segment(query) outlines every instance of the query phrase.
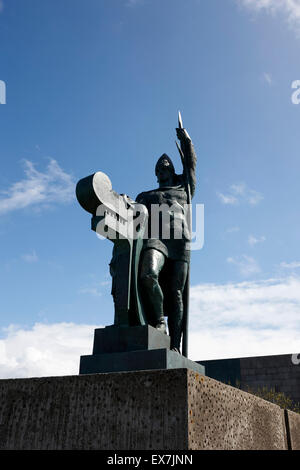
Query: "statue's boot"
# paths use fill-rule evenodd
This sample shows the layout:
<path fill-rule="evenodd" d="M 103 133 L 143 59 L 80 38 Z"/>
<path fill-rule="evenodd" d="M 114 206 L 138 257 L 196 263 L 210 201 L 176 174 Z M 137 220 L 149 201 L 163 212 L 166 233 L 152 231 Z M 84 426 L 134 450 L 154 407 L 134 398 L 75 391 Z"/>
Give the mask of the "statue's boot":
<path fill-rule="evenodd" d="M 175 347 L 171 348 L 171 350 L 178 353 L 179 354 L 181 354 L 180 350 Z"/>
<path fill-rule="evenodd" d="M 180 338 L 176 339 L 172 338 L 172 335 L 171 337 L 171 344 L 170 348 L 171 350 L 179 353 L 180 354 L 181 354 L 180 351 Z"/>
<path fill-rule="evenodd" d="M 171 340 L 171 342 L 170 349 L 176 352 L 180 353 L 180 348 L 182 332 L 182 319 L 180 318 L 170 318 L 169 316 L 168 320 L 169 332 Z"/>

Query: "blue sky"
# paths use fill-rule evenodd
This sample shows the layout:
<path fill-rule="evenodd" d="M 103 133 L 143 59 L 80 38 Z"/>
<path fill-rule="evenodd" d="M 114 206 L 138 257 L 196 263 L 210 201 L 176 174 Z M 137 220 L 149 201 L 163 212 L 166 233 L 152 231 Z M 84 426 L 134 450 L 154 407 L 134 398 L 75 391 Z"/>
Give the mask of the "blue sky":
<path fill-rule="evenodd" d="M 0 105 L 0 149 L 2 168 L 0 176 L 0 277 L 1 293 L 0 316 L 0 376 L 42 375 L 75 372 L 80 355 L 90 351 L 94 327 L 113 323 L 113 307 L 108 270 L 112 246 L 109 241 L 100 241 L 90 229 L 90 218 L 76 202 L 74 188 L 79 179 L 100 170 L 108 174 L 116 191 L 135 197 L 139 192 L 157 187 L 153 166 L 164 151 L 172 157 L 179 173 L 181 167 L 174 142 L 179 108 L 198 154 L 197 187 L 194 203 L 205 204 L 205 243 L 202 250 L 193 252 L 191 270 L 191 352 L 194 359 L 298 352 L 300 294 L 299 139 L 300 107 L 292 103 L 292 82 L 300 78 L 299 59 L 300 37 L 300 2 L 247 0 L 85 0 L 3 0 L 0 5 L 0 78 L 6 85 L 6 105 Z"/>

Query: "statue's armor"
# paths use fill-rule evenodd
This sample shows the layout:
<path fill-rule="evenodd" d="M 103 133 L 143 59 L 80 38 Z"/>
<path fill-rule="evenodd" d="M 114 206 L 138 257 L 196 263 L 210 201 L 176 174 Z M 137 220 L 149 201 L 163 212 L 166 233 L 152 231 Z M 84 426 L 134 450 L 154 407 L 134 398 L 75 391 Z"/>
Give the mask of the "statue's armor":
<path fill-rule="evenodd" d="M 188 244 L 190 237 L 187 220 L 187 209 L 185 206 L 187 203 L 187 196 L 185 188 L 182 184 L 177 186 L 161 188 L 139 194 L 137 198 L 137 202 L 146 206 L 149 214 L 148 223 L 147 237 L 144 241 L 144 249 L 154 248 L 163 253 L 169 259 L 184 261 L 189 262 L 189 255 Z M 168 206 L 173 209 L 169 212 L 166 223 L 169 227 L 164 227 L 170 235 L 169 239 L 163 238 L 163 232 L 164 216 L 159 217 L 158 238 L 151 238 L 151 229 L 152 225 L 151 210 L 151 205 L 161 205 L 163 204 Z M 174 238 L 176 231 L 176 226 L 181 228 L 182 238 L 178 239 Z"/>
<path fill-rule="evenodd" d="M 168 187 L 164 187 L 149 191 L 140 193 L 136 199 L 137 202 L 146 206 L 148 211 L 148 226 L 147 237 L 144 241 L 144 249 L 154 248 L 163 253 L 167 258 L 175 260 L 189 262 L 190 256 L 189 244 L 190 236 L 187 202 L 188 204 L 187 185 L 189 184 L 192 197 L 196 186 L 195 170 L 197 157 L 191 142 L 187 142 L 185 150 L 186 166 L 187 173 L 180 175 L 174 175 L 174 186 Z M 168 205 L 171 209 L 169 213 L 169 217 L 166 221 L 160 216 L 158 236 L 151 239 L 151 209 L 152 205 L 161 205 L 163 204 Z M 168 228 L 167 233 L 170 233 L 170 239 L 167 239 L 162 236 L 163 232 L 164 224 L 168 224 Z M 174 235 L 180 224 L 182 228 L 182 236 L 179 240 Z"/>

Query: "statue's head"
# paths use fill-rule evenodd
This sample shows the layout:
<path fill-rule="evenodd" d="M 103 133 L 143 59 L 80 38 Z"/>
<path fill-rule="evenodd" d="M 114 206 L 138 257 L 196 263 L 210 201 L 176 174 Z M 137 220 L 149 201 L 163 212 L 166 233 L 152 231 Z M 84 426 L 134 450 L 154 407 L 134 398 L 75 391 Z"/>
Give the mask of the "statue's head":
<path fill-rule="evenodd" d="M 173 181 L 174 179 L 175 173 L 175 169 L 171 159 L 170 158 L 167 154 L 163 154 L 158 160 L 155 167 L 155 173 L 157 177 L 158 182 L 161 184 Z"/>

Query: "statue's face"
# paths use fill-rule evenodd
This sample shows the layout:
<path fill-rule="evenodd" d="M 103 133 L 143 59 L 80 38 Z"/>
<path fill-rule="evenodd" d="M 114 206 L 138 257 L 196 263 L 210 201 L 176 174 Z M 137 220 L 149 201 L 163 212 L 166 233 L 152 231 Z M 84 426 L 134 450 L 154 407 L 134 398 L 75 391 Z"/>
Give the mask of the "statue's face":
<path fill-rule="evenodd" d="M 173 173 L 169 165 L 159 165 L 156 172 L 157 178 L 159 183 L 163 183 L 173 179 Z"/>

